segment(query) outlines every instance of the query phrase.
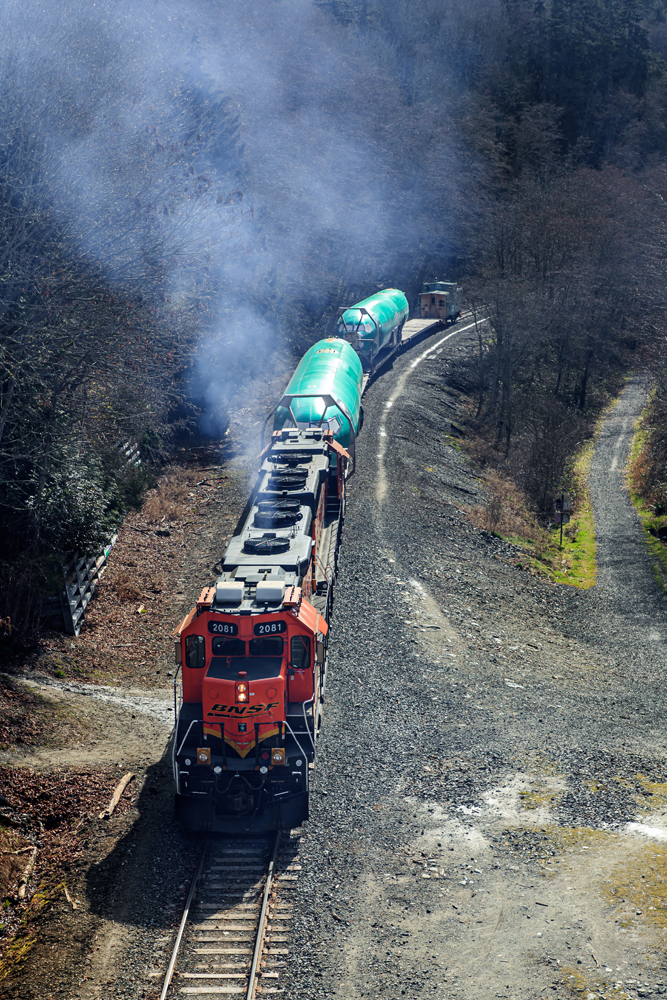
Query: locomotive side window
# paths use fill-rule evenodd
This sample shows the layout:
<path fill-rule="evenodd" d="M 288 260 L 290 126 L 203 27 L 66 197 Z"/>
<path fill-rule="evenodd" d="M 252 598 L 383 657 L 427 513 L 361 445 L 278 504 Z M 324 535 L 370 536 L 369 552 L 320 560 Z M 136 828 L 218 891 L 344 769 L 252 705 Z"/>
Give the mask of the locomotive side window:
<path fill-rule="evenodd" d="M 245 656 L 245 642 L 240 639 L 227 639 L 220 637 L 214 637 L 212 640 L 212 652 L 214 656 Z"/>
<path fill-rule="evenodd" d="M 297 669 L 307 669 L 310 665 L 310 638 L 299 635 L 292 637 L 290 645 L 290 657 L 291 665 Z"/>
<path fill-rule="evenodd" d="M 199 635 L 190 635 L 186 637 L 185 645 L 186 651 L 186 664 L 190 669 L 205 667 L 205 640 L 203 636 Z"/>
<path fill-rule="evenodd" d="M 250 640 L 249 647 L 250 656 L 282 656 L 283 652 L 283 640 L 279 637 L 270 636 L 270 637 L 255 638 Z"/>

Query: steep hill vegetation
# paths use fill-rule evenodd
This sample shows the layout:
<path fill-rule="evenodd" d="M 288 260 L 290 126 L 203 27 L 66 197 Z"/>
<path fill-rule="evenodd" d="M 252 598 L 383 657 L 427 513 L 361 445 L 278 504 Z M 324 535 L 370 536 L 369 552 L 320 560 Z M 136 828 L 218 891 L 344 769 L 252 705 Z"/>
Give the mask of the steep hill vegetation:
<path fill-rule="evenodd" d="M 474 362 L 462 376 L 475 400 L 475 425 L 489 443 L 489 455 L 519 479 L 537 512 L 544 510 L 597 412 L 637 357 L 656 357 L 663 317 L 667 123 L 667 25 L 663 1 L 473 0 L 268 1 L 263 3 L 76 6 L 66 12 L 28 4 L 14 11 L 0 46 L 0 582 L 0 612 L 24 633 L 39 615 L 38 593 L 50 590 L 56 559 L 66 549 L 92 547 L 140 494 L 145 481 L 121 462 L 117 445 L 133 438 L 156 464 L 168 455 L 174 430 L 189 423 L 216 435 L 225 430 L 231 406 L 270 368 L 277 348 L 298 352 L 330 326 L 338 308 L 383 285 L 403 287 L 413 303 L 423 279 L 444 272 L 463 281 L 476 315 L 491 317 Z"/>

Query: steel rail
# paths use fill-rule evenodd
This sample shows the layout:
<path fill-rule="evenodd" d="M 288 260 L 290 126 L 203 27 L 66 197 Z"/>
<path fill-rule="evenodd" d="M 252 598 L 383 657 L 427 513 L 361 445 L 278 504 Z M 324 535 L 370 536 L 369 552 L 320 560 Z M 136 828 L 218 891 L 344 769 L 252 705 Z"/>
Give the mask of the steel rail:
<path fill-rule="evenodd" d="M 262 954 L 266 927 L 266 918 L 269 899 L 281 836 L 280 830 L 276 834 L 272 855 L 268 867 L 262 902 L 252 963 L 250 971 L 246 1000 L 254 1000 L 257 978 L 257 973 Z"/>
<path fill-rule="evenodd" d="M 165 1000 L 170 986 L 179 951 L 183 935 L 188 918 L 192 902 L 199 879 L 200 879 L 208 846 L 208 837 L 203 846 L 198 864 L 190 889 L 176 939 L 168 969 L 165 978 L 159 1000 Z"/>

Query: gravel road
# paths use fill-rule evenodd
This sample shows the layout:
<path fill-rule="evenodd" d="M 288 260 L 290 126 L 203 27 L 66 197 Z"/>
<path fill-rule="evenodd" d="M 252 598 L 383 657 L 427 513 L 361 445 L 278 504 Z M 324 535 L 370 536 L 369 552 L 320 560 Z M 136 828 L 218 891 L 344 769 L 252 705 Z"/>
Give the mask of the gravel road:
<path fill-rule="evenodd" d="M 598 550 L 598 583 L 592 595 L 591 625 L 598 630 L 597 641 L 608 646 L 611 655 L 620 656 L 627 667 L 639 672 L 640 683 L 660 681 L 665 662 L 666 620 L 667 603 L 663 592 L 655 583 L 640 524 L 624 484 L 624 472 L 635 424 L 646 401 L 646 388 L 640 381 L 631 381 L 604 425 L 591 468 L 590 483 L 595 515 Z"/>
<path fill-rule="evenodd" d="M 663 695 L 659 684 L 665 600 L 655 586 L 621 474 L 643 389 L 632 383 L 606 424 L 593 463 L 592 490 L 600 538 L 600 584 L 590 593 L 554 586 L 514 568 L 512 547 L 472 527 L 461 510 L 485 500 L 478 475 L 455 446 L 461 399 L 447 378 L 452 357 L 469 347 L 470 332 L 443 341 L 440 333 L 402 357 L 369 388 L 346 522 L 336 595 L 325 723 L 314 781 L 312 818 L 304 828 L 303 876 L 295 892 L 295 927 L 288 996 L 303 998 L 495 997 L 644 996 L 665 993 L 667 787 L 664 774 Z"/>

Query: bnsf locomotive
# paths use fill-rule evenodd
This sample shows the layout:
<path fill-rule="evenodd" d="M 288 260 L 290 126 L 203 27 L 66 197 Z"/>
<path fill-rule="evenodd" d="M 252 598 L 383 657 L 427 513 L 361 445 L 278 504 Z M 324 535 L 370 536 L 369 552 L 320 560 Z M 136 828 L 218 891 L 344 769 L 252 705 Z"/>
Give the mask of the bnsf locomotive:
<path fill-rule="evenodd" d="M 224 555 L 222 572 L 214 586 L 204 588 L 197 604 L 176 629 L 176 660 L 182 671 L 182 696 L 173 747 L 177 815 L 189 829 L 236 833 L 296 827 L 308 816 L 309 773 L 314 760 L 325 685 L 331 595 L 348 477 L 353 468 L 355 440 L 359 429 L 363 372 L 359 357 L 345 340 L 334 338 L 317 342 L 301 360 L 276 410 L 271 441 L 263 453 L 258 479 L 244 513 Z"/>

